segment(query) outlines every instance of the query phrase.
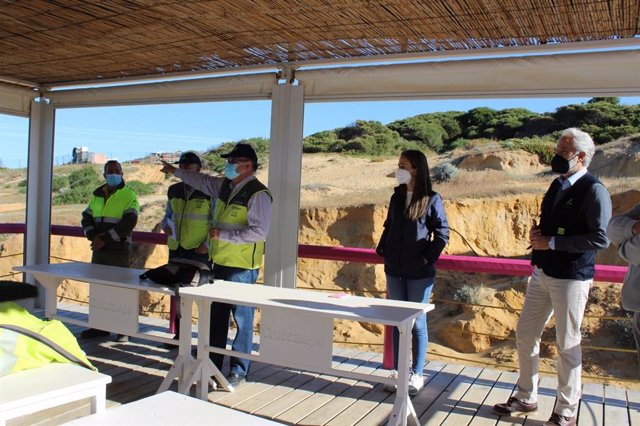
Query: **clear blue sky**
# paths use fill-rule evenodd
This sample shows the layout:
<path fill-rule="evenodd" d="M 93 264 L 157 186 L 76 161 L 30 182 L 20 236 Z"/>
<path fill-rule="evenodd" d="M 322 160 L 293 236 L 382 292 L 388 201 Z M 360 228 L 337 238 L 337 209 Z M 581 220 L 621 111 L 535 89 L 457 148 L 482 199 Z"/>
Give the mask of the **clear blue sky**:
<path fill-rule="evenodd" d="M 105 153 L 108 157 L 126 161 L 143 156 L 151 152 L 183 150 L 192 150 L 202 151 L 224 142 L 253 137 L 270 137 L 270 101 L 244 101 L 143 106 L 72 109 L 63 109 L 56 112 L 54 157 L 57 165 L 69 160 L 74 146 L 87 146 L 89 151 Z M 454 110 L 465 111 L 482 105 L 497 109 L 521 107 L 537 112 L 551 112 L 560 106 L 585 102 L 590 98 L 553 98 L 549 99 L 524 99 L 372 102 L 314 103 L 305 105 L 304 135 L 348 125 L 358 119 L 377 120 L 385 124 L 395 120 L 423 113 Z M 28 135 L 28 119 L 0 114 L 0 159 L 4 167 L 26 167 Z M 640 104 L 640 98 L 620 98 L 623 104 Z"/>

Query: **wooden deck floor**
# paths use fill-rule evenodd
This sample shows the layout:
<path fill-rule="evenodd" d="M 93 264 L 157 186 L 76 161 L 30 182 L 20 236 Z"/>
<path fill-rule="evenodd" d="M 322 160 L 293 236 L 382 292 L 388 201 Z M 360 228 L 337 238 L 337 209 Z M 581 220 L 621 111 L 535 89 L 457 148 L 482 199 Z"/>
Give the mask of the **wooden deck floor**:
<path fill-rule="evenodd" d="M 377 425 L 385 423 L 392 407 L 394 395 L 384 391 L 382 385 L 360 381 L 282 368 L 254 362 L 247 382 L 231 393 L 220 391 L 210 392 L 209 401 L 286 424 L 307 425 Z M 492 404 L 508 400 L 514 389 L 518 373 L 432 361 L 425 368 L 426 387 L 412 401 L 422 425 L 541 425 L 551 414 L 555 401 L 556 378 L 546 376 L 541 379 L 538 411 L 526 417 L 499 418 L 491 413 Z M 137 400 L 154 394 L 172 363 L 178 350 L 169 350 L 154 342 L 133 339 L 128 343 L 116 343 L 113 334 L 110 338 L 81 341 L 81 345 L 99 371 L 112 376 L 113 381 L 107 388 L 107 408 Z M 585 384 L 578 416 L 578 425 L 640 425 L 640 392 L 596 384 Z M 8 426 L 27 425 L 56 425 L 89 414 L 89 400 L 67 405 L 10 421 Z M 381 355 L 350 349 L 335 348 L 334 363 L 338 368 L 366 373 L 385 374 L 381 367 Z M 146 328 L 166 327 L 166 321 L 148 320 Z M 223 419 L 214 419 L 211 424 L 224 424 Z M 73 306 L 78 315 L 82 315 L 82 307 Z M 69 326 L 73 332 L 79 334 L 80 327 Z"/>

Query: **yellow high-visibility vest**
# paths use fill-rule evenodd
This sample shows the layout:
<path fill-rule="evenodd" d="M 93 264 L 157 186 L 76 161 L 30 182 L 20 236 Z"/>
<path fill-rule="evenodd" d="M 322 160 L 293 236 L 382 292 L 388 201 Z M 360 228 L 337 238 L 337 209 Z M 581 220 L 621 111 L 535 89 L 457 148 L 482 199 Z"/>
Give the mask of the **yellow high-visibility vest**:
<path fill-rule="evenodd" d="M 266 187 L 257 180 L 252 180 L 242 187 L 237 193 L 230 197 L 231 189 L 229 183 L 225 182 L 217 200 L 214 212 L 214 225 L 224 229 L 223 224 L 248 226 L 248 202 L 255 195 L 261 192 L 265 192 L 271 197 L 270 193 Z M 245 269 L 257 269 L 261 266 L 265 243 L 264 241 L 249 243 L 235 244 L 227 241 L 217 240 L 209 240 L 209 253 L 214 264 Z"/>
<path fill-rule="evenodd" d="M 208 235 L 211 204 L 211 198 L 198 190 L 194 190 L 189 194 L 186 193 L 185 184 L 181 182 L 173 185 L 169 188 L 168 193 L 169 204 L 172 212 L 172 219 L 175 224 L 176 235 L 169 236 L 167 240 L 168 247 L 172 250 L 176 250 L 180 246 L 185 249 L 190 250 L 198 247 L 207 240 Z"/>
<path fill-rule="evenodd" d="M 0 376 L 28 369 L 40 367 L 52 362 L 68 363 L 72 361 L 48 345 L 40 342 L 22 333 L 0 327 Z M 66 327 L 63 323 L 57 320 L 41 320 L 30 313 L 21 306 L 13 302 L 1 302 L 0 307 L 0 325 L 16 326 L 38 334 L 54 342 L 79 360 L 83 364 L 97 370 L 92 365 L 80 347 L 75 337 Z"/>

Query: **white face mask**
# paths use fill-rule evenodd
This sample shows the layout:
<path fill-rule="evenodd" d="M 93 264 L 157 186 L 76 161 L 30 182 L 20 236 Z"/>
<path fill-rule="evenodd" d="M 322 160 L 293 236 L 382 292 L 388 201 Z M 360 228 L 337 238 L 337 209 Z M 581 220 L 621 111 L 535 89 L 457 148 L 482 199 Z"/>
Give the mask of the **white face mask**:
<path fill-rule="evenodd" d="M 408 184 L 411 180 L 411 176 L 410 172 L 404 169 L 397 169 L 395 175 L 397 180 L 399 184 Z"/>

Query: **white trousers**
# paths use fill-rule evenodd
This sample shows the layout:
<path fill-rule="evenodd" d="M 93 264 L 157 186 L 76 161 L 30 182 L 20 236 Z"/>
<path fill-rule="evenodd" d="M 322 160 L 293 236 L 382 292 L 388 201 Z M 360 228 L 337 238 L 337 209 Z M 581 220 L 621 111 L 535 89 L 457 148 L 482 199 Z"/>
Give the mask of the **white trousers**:
<path fill-rule="evenodd" d="M 580 329 L 592 280 L 583 281 L 568 279 L 558 279 L 547 276 L 541 269 L 535 267 L 527 288 L 524 305 L 516 329 L 516 336 L 519 361 L 519 377 L 515 397 L 529 403 L 537 402 L 540 342 L 545 326 L 555 312 L 556 343 L 558 350 L 557 370 L 558 376 L 557 403 L 554 412 L 564 416 L 571 417 L 576 415 L 581 393 L 582 352 L 581 347 L 581 333 Z"/>

